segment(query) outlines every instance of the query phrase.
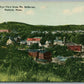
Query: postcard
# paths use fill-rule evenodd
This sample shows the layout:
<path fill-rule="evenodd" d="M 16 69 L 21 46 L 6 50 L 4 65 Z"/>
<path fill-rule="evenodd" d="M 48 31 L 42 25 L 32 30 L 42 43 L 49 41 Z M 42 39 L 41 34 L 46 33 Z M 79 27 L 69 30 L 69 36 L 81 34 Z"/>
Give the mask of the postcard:
<path fill-rule="evenodd" d="M 16 1 L 12 0 L 14 1 L 0 1 L 0 82 L 50 82 L 84 82 L 84 3 L 82 0 L 80 1 L 72 0 L 74 1 L 58 0 L 52 0 L 54 1 L 49 0 L 45 0 L 41 1 L 37 0 L 20 1 Z"/>

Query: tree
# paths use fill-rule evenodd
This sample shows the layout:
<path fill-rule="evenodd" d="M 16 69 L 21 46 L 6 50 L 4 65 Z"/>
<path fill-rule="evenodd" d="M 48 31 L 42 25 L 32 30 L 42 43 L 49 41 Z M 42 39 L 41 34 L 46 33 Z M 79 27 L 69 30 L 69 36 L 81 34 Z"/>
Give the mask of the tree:
<path fill-rule="evenodd" d="M 83 77 L 84 72 L 83 68 L 84 70 L 84 67 L 81 66 L 83 66 L 82 63 L 79 62 L 83 59 L 79 58 L 81 59 L 77 58 L 70 58 L 72 59 L 68 59 L 66 62 L 66 66 L 65 64 L 66 68 L 66 73 L 65 78 L 69 81 L 74 81 L 79 82 L 83 80 L 84 80 L 84 75 Z"/>
<path fill-rule="evenodd" d="M 39 49 L 39 44 L 37 43 L 33 43 L 35 44 L 30 45 L 29 49 Z"/>
<path fill-rule="evenodd" d="M 41 44 L 44 45 L 46 41 L 45 37 L 42 37 L 42 39 L 40 41 Z"/>

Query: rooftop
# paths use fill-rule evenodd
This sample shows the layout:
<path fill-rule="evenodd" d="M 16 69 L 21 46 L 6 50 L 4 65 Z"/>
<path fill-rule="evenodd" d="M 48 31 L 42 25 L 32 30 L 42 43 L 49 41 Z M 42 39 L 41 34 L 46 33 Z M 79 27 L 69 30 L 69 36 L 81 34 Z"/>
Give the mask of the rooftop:
<path fill-rule="evenodd" d="M 27 38 L 27 41 L 40 41 L 42 39 L 38 38 Z"/>
<path fill-rule="evenodd" d="M 44 53 L 49 51 L 46 50 L 42 50 L 34 49 L 29 49 L 28 51 L 33 52 L 37 52 Z"/>
<path fill-rule="evenodd" d="M 81 44 L 77 44 L 72 42 L 68 43 L 65 44 L 68 46 L 81 46 Z"/>

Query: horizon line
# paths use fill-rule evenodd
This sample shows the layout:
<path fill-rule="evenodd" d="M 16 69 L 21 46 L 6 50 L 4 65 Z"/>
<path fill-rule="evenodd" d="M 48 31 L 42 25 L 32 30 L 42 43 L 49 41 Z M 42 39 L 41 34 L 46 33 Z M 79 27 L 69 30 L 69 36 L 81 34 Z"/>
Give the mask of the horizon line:
<path fill-rule="evenodd" d="M 12 22 L 21 23 L 29 25 L 41 26 L 39 25 L 44 26 L 58 26 L 71 25 L 84 25 L 84 24 L 59 24 L 55 25 L 43 24 L 33 24 L 29 23 L 29 24 L 24 22 L 12 21 L 3 21 L 5 22 L 1 22 L 0 24 L 5 23 L 6 23 L 10 22 L 8 23 Z"/>

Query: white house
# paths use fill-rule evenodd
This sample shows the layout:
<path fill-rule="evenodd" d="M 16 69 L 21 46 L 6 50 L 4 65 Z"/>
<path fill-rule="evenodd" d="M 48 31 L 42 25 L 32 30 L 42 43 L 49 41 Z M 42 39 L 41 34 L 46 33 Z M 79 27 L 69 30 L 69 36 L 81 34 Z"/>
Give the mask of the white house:
<path fill-rule="evenodd" d="M 8 45 L 13 44 L 13 40 L 9 38 L 6 43 L 6 45 Z"/>
<path fill-rule="evenodd" d="M 57 39 L 55 39 L 53 44 L 55 45 L 59 45 L 63 46 L 64 44 L 64 42 L 63 41 L 58 39 L 58 37 L 55 38 Z"/>
<path fill-rule="evenodd" d="M 39 38 L 27 38 L 27 45 L 32 45 L 30 44 L 38 43 L 40 47 L 41 45 L 40 40 L 42 39 Z"/>
<path fill-rule="evenodd" d="M 64 44 L 62 40 L 54 40 L 54 45 L 59 45 L 63 46 Z"/>
<path fill-rule="evenodd" d="M 26 44 L 26 41 L 21 41 L 19 42 L 21 46 L 21 44 Z"/>

